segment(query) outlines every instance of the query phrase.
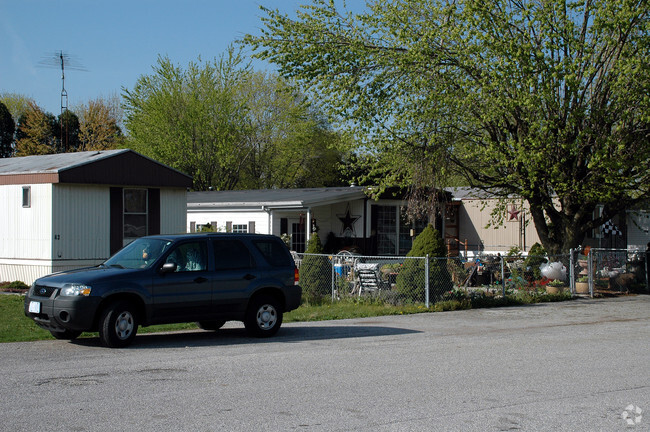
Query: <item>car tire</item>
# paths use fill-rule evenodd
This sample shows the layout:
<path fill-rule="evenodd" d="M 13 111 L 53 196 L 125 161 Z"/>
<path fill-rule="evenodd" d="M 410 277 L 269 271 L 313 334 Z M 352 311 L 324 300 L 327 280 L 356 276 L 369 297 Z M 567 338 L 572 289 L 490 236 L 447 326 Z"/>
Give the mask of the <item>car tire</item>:
<path fill-rule="evenodd" d="M 99 326 L 99 334 L 101 342 L 107 347 L 116 348 L 126 347 L 131 344 L 137 332 L 138 326 L 137 315 L 135 311 L 135 307 L 130 303 L 125 301 L 119 301 L 110 304 L 104 308 L 100 317 Z"/>
<path fill-rule="evenodd" d="M 280 304 L 276 298 L 269 296 L 263 295 L 252 298 L 246 313 L 244 323 L 246 330 L 251 336 L 258 337 L 269 337 L 275 335 L 278 331 L 282 323 L 283 313 Z"/>
<path fill-rule="evenodd" d="M 215 331 L 221 328 L 226 322 L 225 320 L 218 320 L 214 321 L 203 321 L 197 322 L 197 324 L 201 329 L 206 330 Z"/>
<path fill-rule="evenodd" d="M 55 331 L 51 330 L 50 332 L 53 337 L 59 340 L 73 340 L 77 338 L 77 337 L 81 335 L 82 331 L 67 330 L 61 331 Z"/>

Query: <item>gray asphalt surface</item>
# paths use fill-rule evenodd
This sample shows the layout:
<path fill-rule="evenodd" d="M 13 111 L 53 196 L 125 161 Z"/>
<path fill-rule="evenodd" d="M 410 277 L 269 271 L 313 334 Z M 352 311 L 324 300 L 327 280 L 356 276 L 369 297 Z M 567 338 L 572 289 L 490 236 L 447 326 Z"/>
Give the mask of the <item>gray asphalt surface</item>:
<path fill-rule="evenodd" d="M 617 299 L 589 300 L 511 308 L 477 310 L 322 322 L 285 324 L 277 337 L 266 341 L 247 338 L 240 323 L 230 323 L 217 333 L 199 331 L 157 335 L 139 335 L 131 348 L 115 350 L 100 347 L 98 339 L 0 344 L 0 431 L 110 431 L 117 430 L 150 431 L 549 431 L 650 431 L 650 296 L 637 296 Z M 630 404 L 642 410 L 641 415 L 630 409 L 628 418 L 638 422 L 630 426 L 622 415 Z"/>

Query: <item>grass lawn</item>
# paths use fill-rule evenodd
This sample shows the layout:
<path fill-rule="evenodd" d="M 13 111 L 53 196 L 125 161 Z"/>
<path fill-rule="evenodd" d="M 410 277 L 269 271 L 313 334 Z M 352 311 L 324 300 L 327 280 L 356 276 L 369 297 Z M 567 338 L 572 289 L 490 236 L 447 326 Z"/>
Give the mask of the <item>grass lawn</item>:
<path fill-rule="evenodd" d="M 284 315 L 284 322 L 319 321 L 390 315 L 409 314 L 474 308 L 510 306 L 548 301 L 562 301 L 571 299 L 571 295 L 563 294 L 556 295 L 515 295 L 504 298 L 470 298 L 458 300 L 449 300 L 437 303 L 428 308 L 421 304 L 407 305 L 398 306 L 370 300 L 356 299 L 331 303 L 326 301 L 321 304 L 313 305 L 304 304 L 299 308 Z M 0 295 L 0 343 L 8 342 L 27 341 L 54 339 L 49 332 L 40 328 L 24 315 L 24 295 Z M 138 333 L 149 333 L 193 329 L 198 328 L 194 322 L 177 324 L 159 325 L 139 328 Z M 85 333 L 80 337 L 96 337 L 98 333 Z"/>

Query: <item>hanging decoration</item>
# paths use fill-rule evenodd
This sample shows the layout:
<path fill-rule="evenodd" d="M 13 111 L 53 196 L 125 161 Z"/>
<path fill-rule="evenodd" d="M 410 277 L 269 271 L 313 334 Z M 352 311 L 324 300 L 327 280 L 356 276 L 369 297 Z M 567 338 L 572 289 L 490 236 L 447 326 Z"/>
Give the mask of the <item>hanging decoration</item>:
<path fill-rule="evenodd" d="M 345 214 L 336 214 L 342 224 L 341 235 L 343 237 L 356 237 L 355 222 L 360 219 L 361 215 L 352 215 L 350 209 L 350 205 L 348 202 L 347 208 Z"/>

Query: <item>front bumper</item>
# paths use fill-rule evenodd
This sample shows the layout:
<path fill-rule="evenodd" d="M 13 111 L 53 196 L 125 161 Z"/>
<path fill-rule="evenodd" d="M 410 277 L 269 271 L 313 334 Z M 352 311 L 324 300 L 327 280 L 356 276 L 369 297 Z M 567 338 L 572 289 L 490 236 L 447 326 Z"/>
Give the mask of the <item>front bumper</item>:
<path fill-rule="evenodd" d="M 25 298 L 24 311 L 25 315 L 30 318 L 41 328 L 51 331 L 60 332 L 65 330 L 86 331 L 90 331 L 94 330 L 95 315 L 102 298 L 89 296 L 87 297 L 82 296 L 68 297 L 59 295 L 60 289 L 53 289 L 49 296 L 34 295 L 31 289 Z M 38 313 L 30 312 L 30 304 L 38 302 Z"/>

